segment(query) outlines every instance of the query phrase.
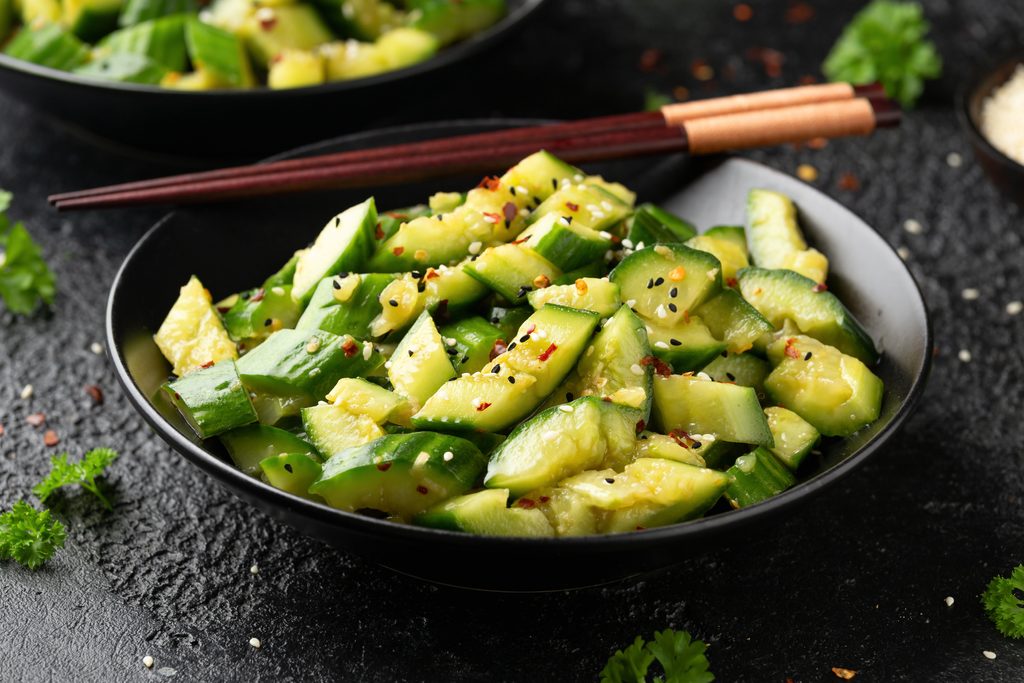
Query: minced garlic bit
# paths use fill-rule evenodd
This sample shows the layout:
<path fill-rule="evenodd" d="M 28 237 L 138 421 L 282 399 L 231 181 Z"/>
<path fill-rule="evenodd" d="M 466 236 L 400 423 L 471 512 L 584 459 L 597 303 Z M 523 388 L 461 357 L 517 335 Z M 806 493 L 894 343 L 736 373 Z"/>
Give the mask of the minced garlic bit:
<path fill-rule="evenodd" d="M 944 600 L 944 601 L 947 606 L 948 607 L 952 607 L 955 601 L 953 597 L 951 596 L 947 596 Z"/>
<path fill-rule="evenodd" d="M 468 252 L 474 255 L 480 253 L 483 246 L 481 241 L 475 241 L 470 243 L 468 247 Z"/>
<path fill-rule="evenodd" d="M 142 658 L 142 662 L 144 666 L 148 669 L 150 669 L 154 666 L 155 662 L 154 657 L 147 655 Z"/>
<path fill-rule="evenodd" d="M 20 393 L 20 399 L 27 400 L 33 396 L 34 389 L 32 384 L 28 384 L 23 387 Z"/>
<path fill-rule="evenodd" d="M 1007 314 L 1012 315 L 1017 315 L 1024 311 L 1024 302 L 1017 300 L 1009 302 L 1006 306 L 1006 310 Z"/>
<path fill-rule="evenodd" d="M 541 274 L 534 278 L 532 282 L 533 286 L 537 289 L 542 289 L 548 287 L 551 283 L 550 279 L 546 274 Z"/>
<path fill-rule="evenodd" d="M 673 254 L 672 250 L 668 247 L 664 245 L 658 245 L 654 246 L 654 251 L 658 254 L 669 259 Z"/>
<path fill-rule="evenodd" d="M 997 656 L 995 652 L 986 650 L 982 652 L 982 653 L 986 658 L 992 660 L 996 659 Z"/>
<path fill-rule="evenodd" d="M 259 568 L 257 564 L 252 564 L 249 570 L 251 574 L 256 575 L 260 572 Z"/>
<path fill-rule="evenodd" d="M 320 346 L 320 338 L 313 336 L 307 344 L 305 348 L 306 352 L 311 354 L 315 353 L 319 350 Z"/>
<path fill-rule="evenodd" d="M 958 353 L 959 360 L 965 363 L 972 361 L 972 355 L 970 351 L 966 349 L 961 349 Z"/>
<path fill-rule="evenodd" d="M 254 648 L 259 649 L 262 645 L 260 640 L 254 637 L 249 640 L 249 644 Z"/>
<path fill-rule="evenodd" d="M 975 288 L 966 288 L 962 290 L 961 295 L 964 300 L 975 300 L 979 298 L 980 294 L 979 290 Z"/>
<path fill-rule="evenodd" d="M 97 355 L 102 355 L 104 350 L 102 345 L 97 342 L 93 342 L 90 346 L 91 352 Z"/>

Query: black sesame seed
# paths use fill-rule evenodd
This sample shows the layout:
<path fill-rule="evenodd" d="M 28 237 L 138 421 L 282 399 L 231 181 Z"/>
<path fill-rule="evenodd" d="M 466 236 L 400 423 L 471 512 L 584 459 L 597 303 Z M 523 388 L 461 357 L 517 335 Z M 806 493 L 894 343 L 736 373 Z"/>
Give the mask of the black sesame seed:
<path fill-rule="evenodd" d="M 389 303 L 389 305 L 393 307 L 397 307 L 399 305 L 398 304 L 397 300 L 393 299 L 390 299 L 388 303 Z"/>
<path fill-rule="evenodd" d="M 492 373 L 499 374 L 501 370 L 501 368 L 500 364 L 496 364 L 492 369 Z"/>
<path fill-rule="evenodd" d="M 805 361 L 809 361 L 811 359 L 812 355 L 812 353 L 808 351 L 805 355 L 804 358 Z"/>
<path fill-rule="evenodd" d="M 678 311 L 678 309 L 675 303 L 669 303 L 668 306 L 669 310 L 674 313 Z"/>
<path fill-rule="evenodd" d="M 420 293 L 424 292 L 426 287 L 426 283 L 422 281 L 420 281 L 417 285 L 417 291 Z"/>
<path fill-rule="evenodd" d="M 517 343 L 515 342 L 511 342 L 513 343 L 509 344 L 506 350 L 509 351 L 513 350 L 517 345 Z"/>
<path fill-rule="evenodd" d="M 511 384 L 515 384 L 516 380 L 515 381 L 515 377 L 510 375 L 510 376 L 507 377 L 509 383 Z"/>
<path fill-rule="evenodd" d="M 516 188 L 513 186 L 510 187 L 510 192 L 513 197 L 516 196 Z"/>
<path fill-rule="evenodd" d="M 735 381 L 736 379 L 736 377 L 731 373 L 727 372 L 726 375 L 727 378 L 731 381 Z"/>
<path fill-rule="evenodd" d="M 648 284 L 647 282 L 646 288 L 649 289 L 653 288 L 654 284 L 654 283 L 653 279 L 649 279 Z"/>
<path fill-rule="evenodd" d="M 493 316 L 490 320 L 491 324 L 496 324 L 500 323 L 501 319 L 497 316 Z"/>
<path fill-rule="evenodd" d="M 521 337 L 520 336 L 519 342 L 523 343 L 527 342 L 530 338 L 530 334 L 526 334 Z"/>
<path fill-rule="evenodd" d="M 334 220 L 334 226 L 337 227 L 340 225 L 340 217 L 338 216 L 336 216 Z"/>
<path fill-rule="evenodd" d="M 292 473 L 293 473 L 293 466 L 289 463 L 285 463 L 284 468 L 287 472 Z"/>
<path fill-rule="evenodd" d="M 701 442 L 697 441 L 693 441 L 692 444 L 692 448 L 695 449 L 700 449 L 702 446 Z"/>
<path fill-rule="evenodd" d="M 573 220 L 573 217 L 569 216 L 565 216 L 563 217 L 566 221 L 567 225 L 571 225 Z"/>
<path fill-rule="evenodd" d="M 337 277 L 343 279 L 349 277 L 350 273 L 348 272 L 341 272 L 343 273 L 339 273 Z"/>
<path fill-rule="evenodd" d="M 409 351 L 408 349 L 408 355 L 409 357 L 413 357 L 414 353 L 414 351 L 410 349 Z"/>
<path fill-rule="evenodd" d="M 670 344 L 673 346 L 679 346 L 681 345 L 681 341 L 677 339 L 673 338 L 670 338 Z"/>
<path fill-rule="evenodd" d="M 726 358 L 728 357 L 728 351 L 724 351 L 720 353 L 721 357 Z"/>
<path fill-rule="evenodd" d="M 410 272 L 410 274 L 413 278 L 418 279 L 422 277 L 422 273 L 420 271 L 414 270 Z"/>
<path fill-rule="evenodd" d="M 664 278 L 662 277 L 658 277 L 654 282 L 654 286 L 659 286 L 663 284 L 664 282 Z"/>
<path fill-rule="evenodd" d="M 447 350 L 446 348 L 446 353 L 451 356 L 454 356 L 458 354 L 458 350 L 454 348 L 448 348 Z"/>
<path fill-rule="evenodd" d="M 558 188 L 558 183 L 556 178 L 551 178 L 551 182 L 553 189 L 557 190 Z"/>
<path fill-rule="evenodd" d="M 469 359 L 468 355 L 466 356 L 465 356 L 460 360 L 460 364 L 465 364 L 467 363 Z"/>
<path fill-rule="evenodd" d="M 334 289 L 338 290 L 342 289 L 340 283 L 336 278 L 332 283 Z"/>
<path fill-rule="evenodd" d="M 273 321 L 271 318 L 269 318 L 264 321 L 264 326 L 268 327 L 272 325 Z"/>
<path fill-rule="evenodd" d="M 678 294 L 678 288 L 674 287 L 670 289 L 669 293 L 670 297 L 675 298 Z"/>
<path fill-rule="evenodd" d="M 529 292 L 533 289 L 528 286 L 523 286 L 519 288 L 517 294 L 517 298 L 521 298 L 525 296 Z"/>
<path fill-rule="evenodd" d="M 605 478 L 605 480 L 604 481 L 609 484 L 613 484 L 615 481 L 615 479 L 613 478 Z"/>
<path fill-rule="evenodd" d="M 568 392 L 565 394 L 566 400 L 571 402 L 574 398 L 574 394 L 572 392 Z"/>

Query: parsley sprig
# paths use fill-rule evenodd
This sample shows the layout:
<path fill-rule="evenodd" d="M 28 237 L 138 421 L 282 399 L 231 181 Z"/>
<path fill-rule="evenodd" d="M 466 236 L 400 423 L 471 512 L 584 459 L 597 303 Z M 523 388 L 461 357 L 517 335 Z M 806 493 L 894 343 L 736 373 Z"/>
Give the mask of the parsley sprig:
<path fill-rule="evenodd" d="M 1018 565 L 1011 573 L 1009 577 L 998 576 L 992 579 L 981 598 L 986 612 L 1003 635 L 1015 639 L 1024 637 L 1024 565 Z"/>
<path fill-rule="evenodd" d="M 705 653 L 707 645 L 699 640 L 693 640 L 688 632 L 668 629 L 654 633 L 652 641 L 648 642 L 638 636 L 631 646 L 614 653 L 600 674 L 601 683 L 648 683 L 647 675 L 651 666 L 656 660 L 663 670 L 664 676 L 655 676 L 649 683 L 711 683 L 715 676 L 708 670 L 709 663 Z"/>
<path fill-rule="evenodd" d="M 56 290 L 55 277 L 42 257 L 41 252 L 21 222 L 12 224 L 6 214 L 12 198 L 11 193 L 0 190 L 0 297 L 11 312 L 26 315 L 32 313 L 40 301 L 52 306 Z"/>
<path fill-rule="evenodd" d="M 24 500 L 16 502 L 10 511 L 0 514 L 0 559 L 12 559 L 31 569 L 36 569 L 53 556 L 57 549 L 63 547 L 66 537 L 66 530 L 59 520 L 52 519 L 48 510 L 38 511 Z"/>
<path fill-rule="evenodd" d="M 929 28 L 921 5 L 915 2 L 894 2 L 890 0 L 876 0 L 859 12 L 844 30 L 823 65 L 823 71 L 830 80 L 862 84 L 881 81 L 888 96 L 898 101 L 905 107 L 912 107 L 922 93 L 925 80 L 938 77 L 942 69 L 942 61 L 933 43 L 925 38 Z"/>
<path fill-rule="evenodd" d="M 99 489 L 96 480 L 118 456 L 117 452 L 109 448 L 96 448 L 86 453 L 79 462 L 69 462 L 67 453 L 51 458 L 51 470 L 47 477 L 33 488 L 33 492 L 41 501 L 45 501 L 57 489 L 67 486 L 78 485 L 97 496 L 108 509 L 112 509 L 112 505 Z"/>

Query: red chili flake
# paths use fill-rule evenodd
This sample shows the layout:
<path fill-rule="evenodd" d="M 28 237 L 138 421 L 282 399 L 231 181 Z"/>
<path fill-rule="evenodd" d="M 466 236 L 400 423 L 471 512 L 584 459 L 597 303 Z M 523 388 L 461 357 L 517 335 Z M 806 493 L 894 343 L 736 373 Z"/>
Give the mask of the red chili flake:
<path fill-rule="evenodd" d="M 538 357 L 539 361 L 547 361 L 553 353 L 558 348 L 555 343 L 551 343 Z"/>
<path fill-rule="evenodd" d="M 25 419 L 28 424 L 33 427 L 38 427 L 45 423 L 46 419 L 45 414 L 40 412 L 28 415 Z"/>
<path fill-rule="evenodd" d="M 672 368 L 658 357 L 650 355 L 641 359 L 640 364 L 644 367 L 652 365 L 657 375 L 667 377 L 672 375 Z"/>
<path fill-rule="evenodd" d="M 482 212 L 486 222 L 493 223 L 495 224 L 502 220 L 502 215 L 497 213 L 489 212 Z"/>
<path fill-rule="evenodd" d="M 536 329 L 536 325 L 532 322 L 529 327 L 522 331 L 524 335 L 529 335 L 533 333 Z"/>
<path fill-rule="evenodd" d="M 816 293 L 827 291 L 828 287 L 825 283 L 817 283 L 812 287 L 812 291 Z"/>
<path fill-rule="evenodd" d="M 800 24 L 805 23 L 810 20 L 815 16 L 815 9 L 810 5 L 803 2 L 794 2 L 788 7 L 785 14 L 785 21 L 790 24 Z"/>
<path fill-rule="evenodd" d="M 635 528 L 636 531 L 641 531 L 646 530 L 646 527 L 645 527 L 641 525 L 637 525 Z"/>
<path fill-rule="evenodd" d="M 615 244 L 617 244 L 621 243 L 622 239 L 622 238 L 617 235 L 612 235 L 611 238 L 611 242 Z"/>
<path fill-rule="evenodd" d="M 410 217 L 406 214 L 394 212 L 386 212 L 385 216 L 386 215 L 397 220 L 406 220 Z"/>
<path fill-rule="evenodd" d="M 277 16 L 268 16 L 263 18 L 259 19 L 259 24 L 262 30 L 266 31 L 270 31 L 276 25 L 277 21 Z"/>
<path fill-rule="evenodd" d="M 260 301 L 264 298 L 265 294 L 265 290 L 261 287 L 250 299 L 250 301 L 255 303 Z"/>
<path fill-rule="evenodd" d="M 787 340 L 785 350 L 785 355 L 791 358 L 798 359 L 801 355 L 794 345 L 796 341 L 793 337 Z"/>
<path fill-rule="evenodd" d="M 704 59 L 695 59 L 691 64 L 691 73 L 697 80 L 704 81 L 711 81 L 714 77 L 714 70 Z"/>
<path fill-rule="evenodd" d="M 811 149 L 818 150 L 822 149 L 828 145 L 828 139 L 823 137 L 817 137 L 809 140 L 805 143 L 807 147 Z"/>
<path fill-rule="evenodd" d="M 817 77 L 811 74 L 807 74 L 800 76 L 799 81 L 800 85 L 809 85 L 817 83 L 818 81 Z"/>
<path fill-rule="evenodd" d="M 529 237 L 525 237 L 523 238 L 517 239 L 511 242 L 511 244 L 517 245 L 525 242 L 528 241 Z"/>
<path fill-rule="evenodd" d="M 752 18 L 753 14 L 752 8 L 747 3 L 741 3 L 733 7 L 733 15 L 736 20 L 740 22 L 747 22 Z"/>
<path fill-rule="evenodd" d="M 516 503 L 517 507 L 525 509 L 533 509 L 536 505 L 535 501 L 529 498 L 520 498 Z"/>
<path fill-rule="evenodd" d="M 851 191 L 855 191 L 859 189 L 861 185 L 859 179 L 852 173 L 848 172 L 844 172 L 840 177 L 838 181 L 838 186 L 842 189 Z"/>
<path fill-rule="evenodd" d="M 492 405 L 492 403 L 488 402 L 481 402 L 476 408 L 477 411 L 480 412 L 484 411 Z"/>
<path fill-rule="evenodd" d="M 392 251 L 394 255 L 398 256 L 404 253 L 405 249 L 403 246 L 397 246 L 399 247 L 394 247 Z"/>
<path fill-rule="evenodd" d="M 565 205 L 569 210 L 575 212 L 579 210 L 579 205 L 575 203 L 571 202 L 566 202 Z"/>
<path fill-rule="evenodd" d="M 645 430 L 646 426 L 645 420 L 641 418 L 637 422 L 635 426 L 637 435 L 641 433 Z"/>
<path fill-rule="evenodd" d="M 429 266 L 425 274 L 424 279 L 428 280 L 436 278 L 440 276 L 437 270 Z"/>
<path fill-rule="evenodd" d="M 736 288 L 738 284 L 738 280 L 734 277 L 729 277 L 726 281 L 727 286 L 731 288 Z"/>
<path fill-rule="evenodd" d="M 374 235 L 375 239 L 379 240 L 384 238 L 385 234 L 383 230 L 380 222 L 378 222 L 375 227 Z"/>
<path fill-rule="evenodd" d="M 417 485 L 416 490 L 419 494 L 424 495 L 428 494 L 429 490 L 426 486 L 422 485 Z"/>
<path fill-rule="evenodd" d="M 0 424 L 0 436 L 3 436 L 5 430 L 2 424 Z"/>
<path fill-rule="evenodd" d="M 104 402 L 104 394 L 99 386 L 93 384 L 84 386 L 84 391 L 90 396 L 96 405 L 102 405 Z"/>
<path fill-rule="evenodd" d="M 57 434 L 54 430 L 47 430 L 44 434 L 43 440 L 44 444 L 48 447 L 56 446 L 59 442 L 59 438 Z"/>
<path fill-rule="evenodd" d="M 690 448 L 690 438 L 688 433 L 682 430 L 672 430 L 667 434 L 680 446 L 686 448 Z"/>
<path fill-rule="evenodd" d="M 215 361 L 211 360 L 206 362 L 201 365 L 201 369 L 207 369 L 211 367 L 215 364 Z"/>
<path fill-rule="evenodd" d="M 384 472 L 390 469 L 391 465 L 390 461 L 385 463 L 380 463 L 376 465 L 376 467 L 379 471 Z"/>
<path fill-rule="evenodd" d="M 650 72 L 656 69 L 661 63 L 663 58 L 663 54 L 661 50 L 654 48 L 650 48 L 643 51 L 640 58 L 639 67 L 642 71 Z"/>
<path fill-rule="evenodd" d="M 490 175 L 492 176 L 485 176 L 480 182 L 477 187 L 486 189 L 492 191 L 496 191 L 500 186 L 500 179 L 496 176 Z"/>
<path fill-rule="evenodd" d="M 518 210 L 516 206 L 513 202 L 509 201 L 503 205 L 502 210 L 506 223 L 512 223 L 518 215 Z"/>
<path fill-rule="evenodd" d="M 543 495 L 539 497 L 539 502 L 543 504 L 544 504 L 550 501 L 550 497 L 548 496 Z"/>
<path fill-rule="evenodd" d="M 271 59 L 271 64 L 276 64 L 282 61 L 284 57 L 283 53 L 276 53 Z"/>
<path fill-rule="evenodd" d="M 217 306 L 216 309 L 220 314 L 224 314 L 228 312 L 231 308 L 230 306 Z"/>
<path fill-rule="evenodd" d="M 683 314 L 683 319 L 684 323 L 688 324 L 690 321 L 690 314 L 688 310 L 689 309 L 684 309 Z"/>
<path fill-rule="evenodd" d="M 507 351 L 507 346 L 506 342 L 502 339 L 496 339 L 489 353 L 489 360 L 492 361 L 497 357 Z"/>
<path fill-rule="evenodd" d="M 348 339 L 342 346 L 345 357 L 352 357 L 357 353 L 359 349 L 359 345 L 352 339 Z"/>

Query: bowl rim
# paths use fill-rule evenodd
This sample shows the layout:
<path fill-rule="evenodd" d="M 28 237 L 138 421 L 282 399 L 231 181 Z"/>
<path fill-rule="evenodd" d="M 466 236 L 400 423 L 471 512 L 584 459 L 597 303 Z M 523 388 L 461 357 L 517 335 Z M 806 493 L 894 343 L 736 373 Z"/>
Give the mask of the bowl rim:
<path fill-rule="evenodd" d="M 996 72 L 1015 64 L 1024 66 L 1024 51 L 1018 51 L 1004 55 L 998 59 L 974 70 L 969 79 L 961 82 L 956 95 L 956 114 L 961 126 L 965 129 L 975 146 L 984 149 L 986 154 L 1002 163 L 1016 169 L 1019 173 L 1024 173 L 1024 163 L 1018 162 L 993 145 L 981 129 L 979 124 L 971 114 L 971 99 L 980 92 L 985 81 Z M 1003 84 L 996 84 L 984 95 L 988 97 L 995 88 Z"/>
<path fill-rule="evenodd" d="M 162 439 L 194 465 L 214 476 L 218 483 L 244 498 L 260 499 L 268 515 L 272 507 L 282 508 L 320 525 L 390 540 L 417 542 L 434 540 L 487 553 L 561 548 L 588 548 L 611 552 L 657 546 L 667 541 L 700 538 L 739 528 L 759 518 L 768 519 L 779 515 L 784 509 L 819 494 L 858 467 L 887 443 L 913 412 L 919 402 L 932 367 L 933 349 L 933 327 L 930 313 L 919 284 L 893 247 L 869 224 L 819 188 L 812 188 L 834 203 L 834 209 L 865 228 L 865 238 L 875 240 L 878 248 L 890 251 L 913 286 L 908 290 L 920 307 L 925 324 L 921 365 L 911 371 L 913 382 L 889 423 L 884 426 L 875 437 L 832 467 L 767 500 L 745 508 L 666 526 L 625 533 L 556 538 L 494 537 L 395 523 L 333 508 L 277 489 L 249 475 L 204 449 L 173 427 L 143 394 L 128 371 L 115 328 L 119 292 L 126 273 L 140 250 L 177 214 L 173 211 L 160 218 L 133 246 L 118 269 L 110 287 L 105 316 L 106 347 L 116 375 L 131 404 Z M 275 156 L 279 158 L 365 138 L 450 129 L 452 125 L 523 125 L 527 119 L 471 119 L 399 126 L 332 138 Z M 755 167 L 768 175 L 793 181 L 791 175 L 742 157 L 727 157 L 721 162 Z"/>
<path fill-rule="evenodd" d="M 274 89 L 265 86 L 240 89 L 221 89 L 205 91 L 180 90 L 152 85 L 94 79 L 14 58 L 0 52 L 0 70 L 6 69 L 36 78 L 66 83 L 70 85 L 124 93 L 133 93 L 189 99 L 218 98 L 222 100 L 264 98 L 275 100 L 288 100 L 312 94 L 327 94 L 357 90 L 399 81 L 449 66 L 490 46 L 506 32 L 514 28 L 541 8 L 549 0 L 523 0 L 519 6 L 511 9 L 496 23 L 462 41 L 441 49 L 429 59 L 409 66 L 366 77 L 294 88 Z"/>

